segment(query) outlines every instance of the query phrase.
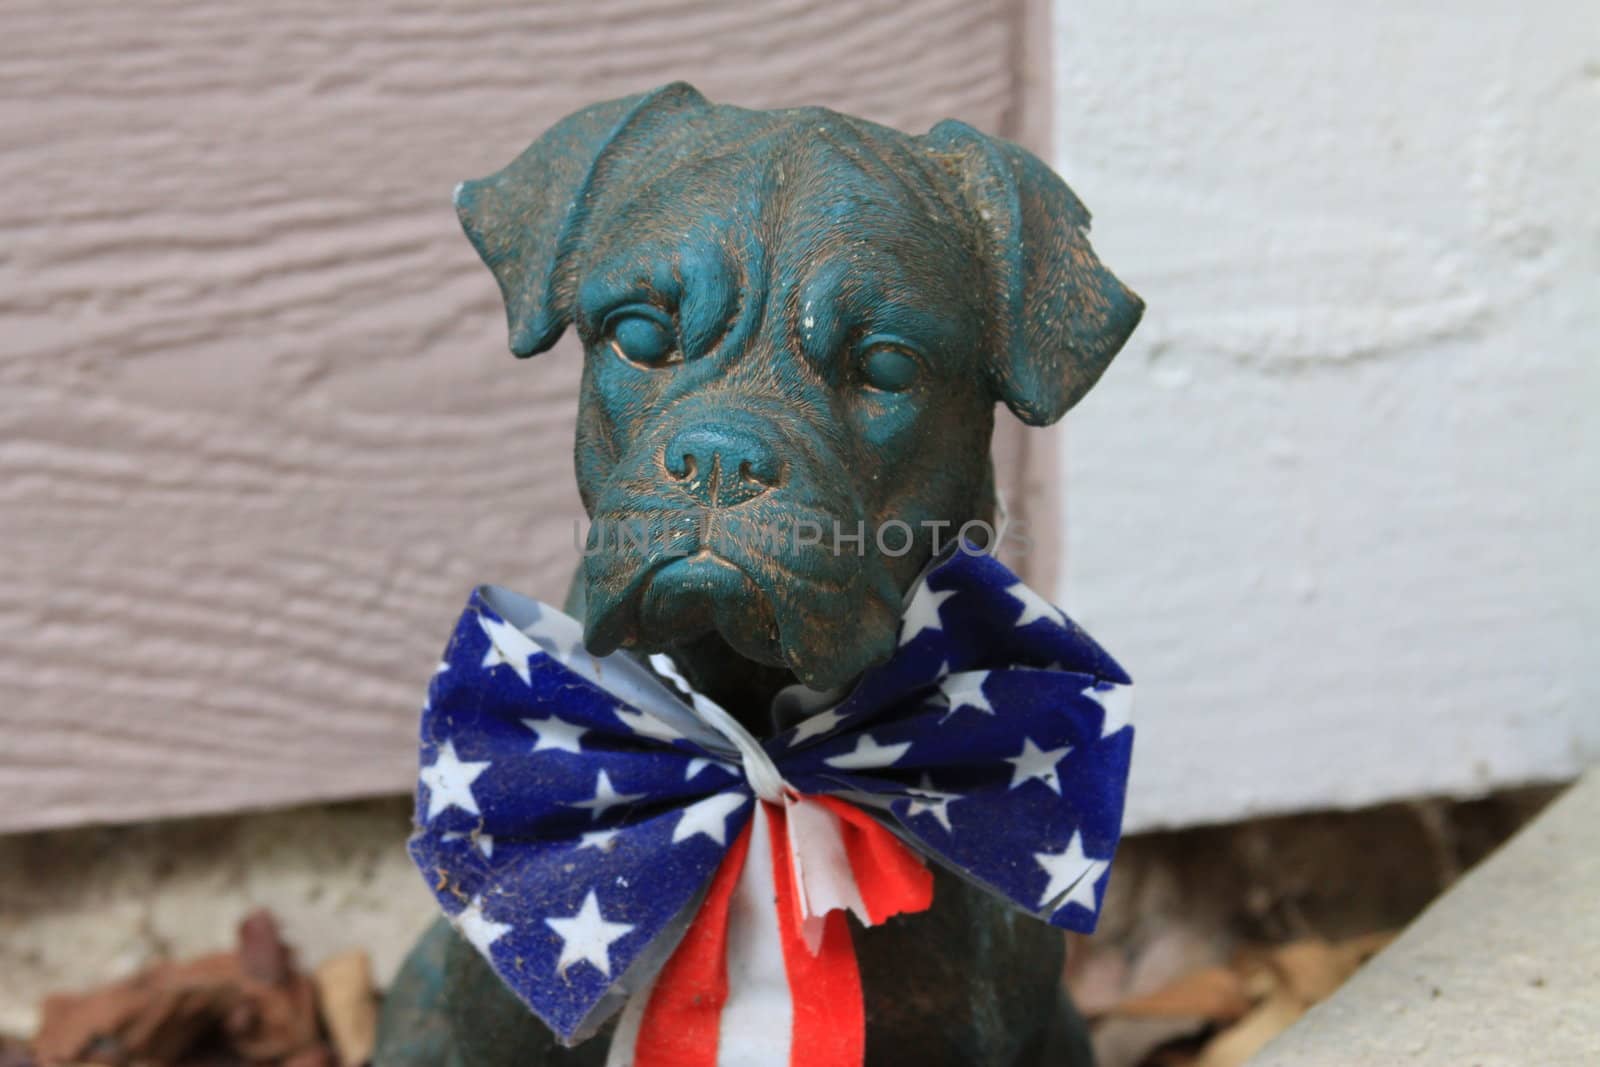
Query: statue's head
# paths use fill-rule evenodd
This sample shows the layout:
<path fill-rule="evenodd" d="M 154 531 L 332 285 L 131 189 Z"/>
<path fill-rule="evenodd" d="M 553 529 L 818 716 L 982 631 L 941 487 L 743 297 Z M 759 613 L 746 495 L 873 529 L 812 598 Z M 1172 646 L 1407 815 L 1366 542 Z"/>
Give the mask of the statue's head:
<path fill-rule="evenodd" d="M 599 655 L 622 646 L 654 651 L 715 634 L 748 660 L 785 668 L 816 689 L 839 685 L 893 651 L 903 595 L 940 540 L 994 507 L 988 448 L 997 401 L 1033 426 L 1055 422 L 1093 385 L 1138 322 L 1143 304 L 1098 261 L 1087 240 L 1088 214 L 1061 179 L 1029 152 L 950 120 L 917 137 L 818 108 L 763 112 L 712 104 L 685 84 L 586 108 L 557 124 L 500 173 L 460 187 L 456 205 L 468 234 L 499 282 L 507 306 L 512 352 L 524 358 L 546 351 L 570 325 L 587 351 L 575 453 L 579 488 L 592 521 L 585 565 L 586 644 Z"/>

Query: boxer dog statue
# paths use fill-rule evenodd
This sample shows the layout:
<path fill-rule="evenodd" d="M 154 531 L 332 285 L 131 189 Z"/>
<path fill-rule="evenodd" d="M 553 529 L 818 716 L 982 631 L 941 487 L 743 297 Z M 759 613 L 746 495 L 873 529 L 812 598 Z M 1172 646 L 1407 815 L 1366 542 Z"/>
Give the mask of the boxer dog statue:
<path fill-rule="evenodd" d="M 951 119 L 918 137 L 818 108 L 761 112 L 710 103 L 685 83 L 596 105 L 560 121 L 502 172 L 463 184 L 455 203 L 468 235 L 499 283 L 519 358 L 548 350 L 569 327 L 585 347 L 575 473 L 591 522 L 589 546 L 565 609 L 583 626 L 502 591 L 479 591 L 438 677 L 425 718 L 418 838 L 412 843 L 453 925 L 441 922 L 418 944 L 385 1003 L 378 1067 L 537 1067 L 567 1063 L 997 1065 L 1088 1063 L 1083 1027 L 1060 992 L 1063 940 L 1052 928 L 1019 914 L 994 887 L 1042 918 L 1079 908 L 1091 923 L 1122 807 L 1118 775 L 1078 828 L 981 868 L 981 839 L 1030 832 L 1028 816 L 1000 816 L 985 833 L 962 827 L 961 767 L 875 785 L 831 768 L 875 767 L 863 754 L 904 752 L 888 727 L 827 747 L 849 694 L 879 685 L 904 657 L 924 654 L 927 692 L 942 701 L 927 746 L 970 743 L 979 760 L 985 732 L 1035 712 L 999 708 L 1007 690 L 927 643 L 960 627 L 949 543 L 965 524 L 994 522 L 997 502 L 989 450 L 996 402 L 1030 425 L 1053 424 L 1095 383 L 1141 318 L 1142 303 L 1096 259 L 1087 239 L 1089 214 L 1056 174 L 1020 147 Z M 853 967 L 824 992 L 844 1023 L 786 1003 L 767 1027 L 768 1051 L 739 1051 L 726 1013 L 707 1027 L 690 1017 L 711 1004 L 751 1003 L 772 974 L 731 959 L 743 936 L 719 927 L 705 994 L 644 997 L 695 967 L 707 913 L 736 926 L 746 891 L 714 872 L 751 834 L 848 841 L 858 905 L 881 877 L 951 829 L 979 838 L 973 864 L 930 862 L 932 902 L 831 912 Z M 1054 746 L 1035 733 L 1004 759 L 994 790 L 1042 804 L 1100 772 L 1075 768 L 1068 753 L 1116 744 L 1123 774 L 1131 736 L 1104 696 L 1128 680 L 1055 609 L 988 560 L 980 583 L 1011 611 L 972 629 L 980 645 L 997 629 L 1060 642 L 1064 652 L 1022 651 L 1016 662 L 1035 690 L 1056 676 L 1077 680 L 1046 710 L 1064 722 L 1088 708 L 1084 734 Z M 496 812 L 562 788 L 551 775 L 592 756 L 545 843 L 504 829 Z M 631 735 L 693 783 L 723 775 L 729 793 L 677 799 L 626 781 Z M 617 833 L 659 825 L 681 851 L 578 886 L 593 863 L 623 863 Z M 815 895 L 816 861 L 741 861 L 765 880 L 749 900 Z M 581 690 L 575 712 L 508 712 L 504 727 L 479 721 L 497 701 Z M 652 728 L 626 695 L 678 687 L 682 715 Z M 673 920 L 650 946 L 629 947 L 663 899 Z M 706 848 L 708 860 L 681 890 L 671 857 Z M 503 760 L 464 735 L 515 739 Z M 773 969 L 807 965 L 793 936 Z M 522 779 L 496 779 L 492 764 L 525 761 Z M 1082 867 L 1069 878 L 1052 865 L 1071 853 Z"/>

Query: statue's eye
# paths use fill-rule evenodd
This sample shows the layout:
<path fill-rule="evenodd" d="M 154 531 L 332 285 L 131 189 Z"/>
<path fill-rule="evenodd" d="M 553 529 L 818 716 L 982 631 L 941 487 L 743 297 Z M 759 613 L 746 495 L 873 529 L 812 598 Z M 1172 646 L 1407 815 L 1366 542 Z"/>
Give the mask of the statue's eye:
<path fill-rule="evenodd" d="M 901 342 L 870 337 L 862 350 L 860 366 L 863 378 L 870 387 L 884 392 L 901 393 L 911 388 L 918 380 L 921 369 L 917 360 Z"/>
<path fill-rule="evenodd" d="M 655 368 L 681 361 L 682 357 L 677 347 L 674 327 L 670 318 L 659 309 L 646 305 L 631 305 L 613 312 L 604 319 L 603 332 L 614 351 L 624 359 L 641 366 Z"/>

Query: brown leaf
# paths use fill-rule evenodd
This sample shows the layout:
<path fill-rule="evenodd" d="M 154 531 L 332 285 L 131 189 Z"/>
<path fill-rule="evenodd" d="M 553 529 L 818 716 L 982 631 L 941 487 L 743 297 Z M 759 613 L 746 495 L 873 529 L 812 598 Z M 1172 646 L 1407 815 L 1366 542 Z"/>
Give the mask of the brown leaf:
<path fill-rule="evenodd" d="M 272 913 L 265 909 L 258 909 L 247 916 L 238 927 L 238 954 L 243 973 L 257 982 L 273 985 L 285 982 L 293 971 L 291 951 L 281 938 L 277 922 Z"/>
<path fill-rule="evenodd" d="M 1338 943 L 1313 938 L 1290 943 L 1273 950 L 1267 958 L 1268 965 L 1279 978 L 1288 992 L 1307 1006 L 1315 1004 L 1332 994 L 1363 963 L 1396 936 L 1391 932 L 1382 932 Z"/>
<path fill-rule="evenodd" d="M 281 1067 L 335 1067 L 336 1061 L 334 1055 L 325 1048 L 309 1049 L 293 1056 L 283 1061 Z"/>
<path fill-rule="evenodd" d="M 80 995 L 54 995 L 43 1001 L 40 1028 L 33 1042 L 34 1053 L 46 1067 L 89 1057 L 92 1049 L 103 1062 L 108 1048 L 131 1057 L 139 1055 L 176 1057 L 197 1042 L 235 1000 L 229 980 L 237 966 L 231 953 L 203 957 L 184 964 L 161 963 L 128 979 Z"/>
<path fill-rule="evenodd" d="M 279 985 L 269 986 L 245 978 L 241 984 L 252 1010 L 248 1017 L 233 1016 L 227 1022 L 245 1024 L 226 1030 L 230 1045 L 249 1060 L 271 1062 L 320 1043 L 315 990 L 310 978 L 294 973 Z"/>
<path fill-rule="evenodd" d="M 356 1067 L 370 1060 L 375 1046 L 377 1023 L 377 998 L 369 959 L 365 951 L 353 950 L 330 958 L 317 968 L 313 977 L 323 1018 L 332 1039 L 341 1067 Z"/>
<path fill-rule="evenodd" d="M 267 912 L 257 912 L 241 924 L 239 951 L 208 956 L 181 963 L 161 962 L 130 978 L 82 994 L 51 996 L 43 1005 L 41 1027 L 32 1045 L 42 1067 L 54 1067 L 80 1061 L 120 1064 L 167 1065 L 188 1062 L 206 1064 L 278 1064 L 284 1059 L 322 1048 L 315 990 L 309 978 L 293 969 L 292 955 L 277 934 L 276 924 Z"/>
<path fill-rule="evenodd" d="M 1241 1067 L 1269 1042 L 1299 1019 L 1306 1009 L 1304 1004 L 1285 993 L 1269 997 L 1238 1022 L 1212 1039 L 1194 1062 L 1194 1067 Z"/>
<path fill-rule="evenodd" d="M 25 1045 L 0 1034 L 0 1067 L 35 1067 L 37 1061 Z"/>
<path fill-rule="evenodd" d="M 1229 1023 L 1244 1016 L 1252 1006 L 1241 977 L 1234 969 L 1218 966 L 1194 971 L 1146 995 L 1125 1000 L 1114 1008 L 1112 1014 L 1124 1017 L 1145 1017 L 1201 1018 L 1218 1023 Z"/>

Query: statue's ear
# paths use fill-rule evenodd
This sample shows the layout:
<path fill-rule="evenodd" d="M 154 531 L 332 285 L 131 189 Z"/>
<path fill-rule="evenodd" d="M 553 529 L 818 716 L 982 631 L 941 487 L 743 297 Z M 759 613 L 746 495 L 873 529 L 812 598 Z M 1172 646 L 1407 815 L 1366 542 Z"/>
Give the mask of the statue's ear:
<path fill-rule="evenodd" d="M 456 209 L 465 232 L 498 282 L 506 305 L 511 351 L 520 358 L 549 350 L 571 321 L 574 284 L 566 269 L 572 250 L 583 229 L 590 192 L 600 189 L 615 169 L 626 161 L 629 147 L 645 144 L 664 131 L 674 128 L 685 113 L 710 107 L 704 97 L 686 83 L 674 83 L 647 93 L 593 105 L 563 119 L 539 138 L 507 167 L 484 179 L 461 183 L 455 193 Z"/>
<path fill-rule="evenodd" d="M 1038 158 L 1015 144 L 987 136 L 963 123 L 947 119 L 927 134 L 928 145 L 948 161 L 987 246 L 995 286 L 997 341 L 991 372 L 996 394 L 1026 424 L 1045 425 L 1055 422 L 1091 388 L 1142 317 L 1143 302 L 1101 264 L 1088 243 L 1089 213 L 1064 182 Z"/>

